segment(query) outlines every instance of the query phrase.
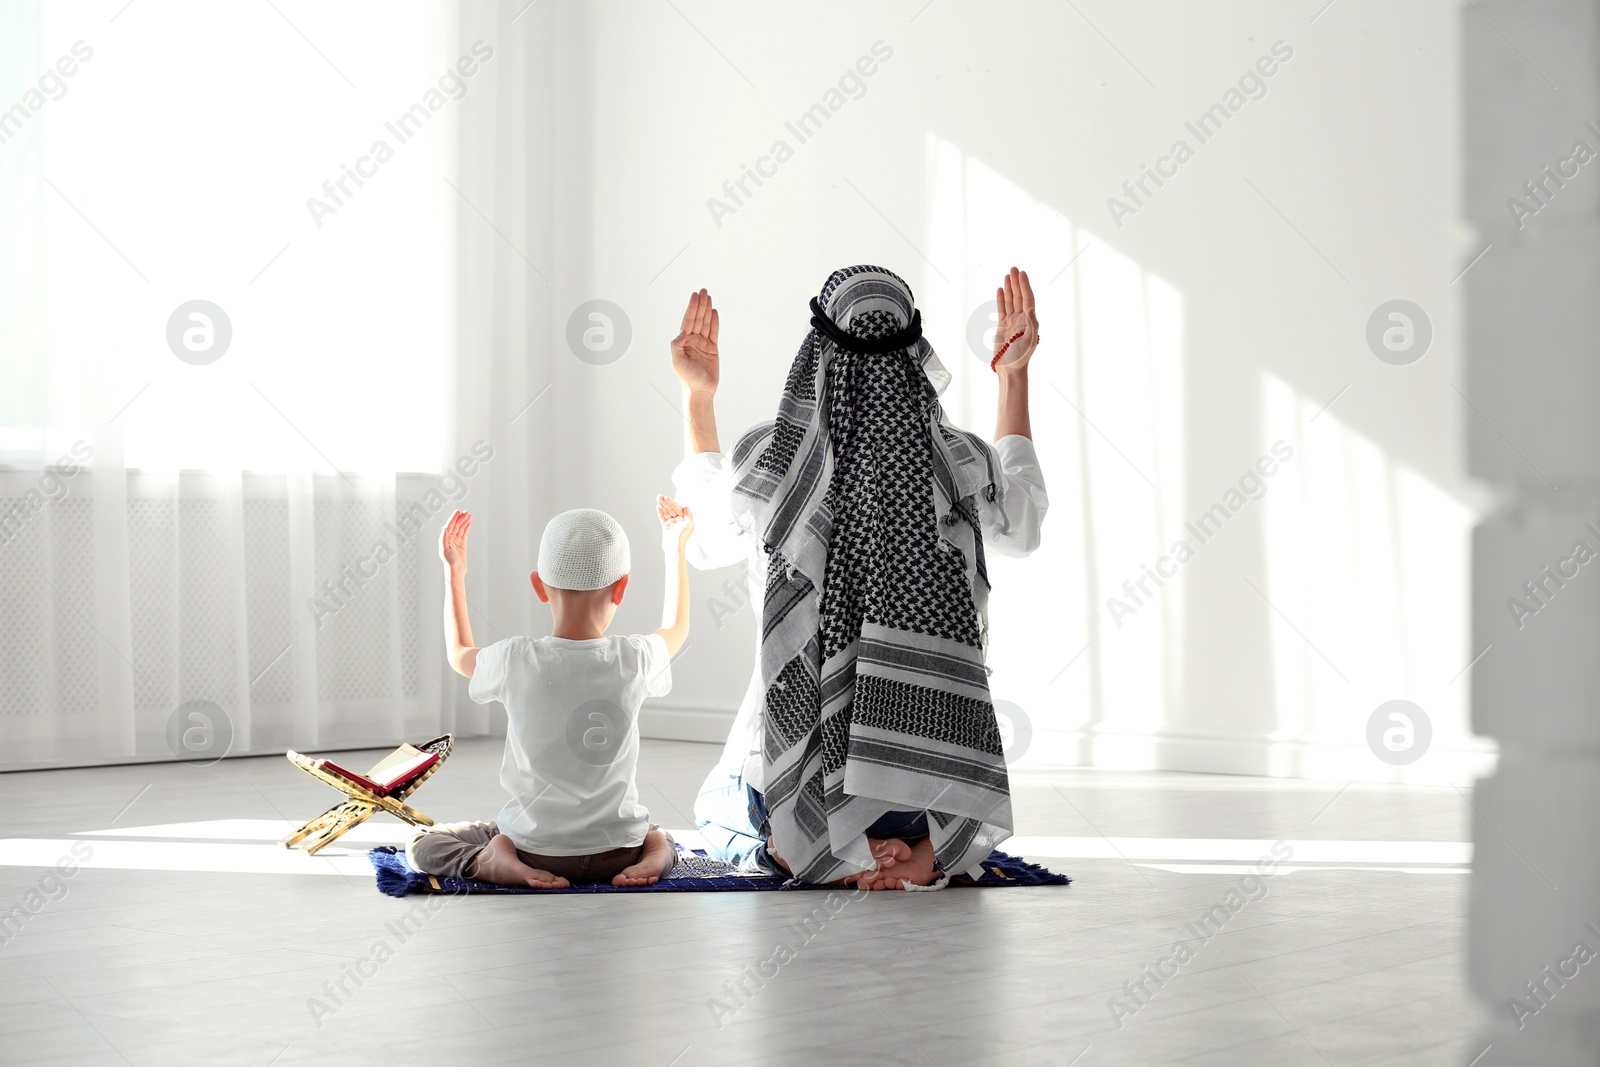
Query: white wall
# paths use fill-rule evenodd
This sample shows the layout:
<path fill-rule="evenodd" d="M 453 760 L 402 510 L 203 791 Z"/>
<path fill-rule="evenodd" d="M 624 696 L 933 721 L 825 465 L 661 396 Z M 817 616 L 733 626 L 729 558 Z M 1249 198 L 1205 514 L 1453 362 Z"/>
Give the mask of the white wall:
<path fill-rule="evenodd" d="M 994 381 L 964 345 L 968 319 L 1012 261 L 1030 270 L 1040 297 L 1043 340 L 1032 395 L 1036 438 L 1053 496 L 1045 547 L 1030 560 L 993 562 L 994 695 L 1024 708 L 1036 734 L 1022 765 L 1051 762 L 1378 779 L 1458 780 L 1493 750 L 1468 735 L 1468 530 L 1490 502 L 1463 474 L 1456 276 L 1480 247 L 1458 221 L 1457 4 L 1321 3 L 989 5 L 913 1 L 881 5 L 606 4 L 527 12 L 524 33 L 551 33 L 589 93 L 572 93 L 550 143 L 562 259 L 552 260 L 551 369 L 563 392 L 554 416 L 567 437 L 543 512 L 587 504 L 616 513 L 636 543 L 635 583 L 618 625 L 654 627 L 661 579 L 650 505 L 681 453 L 682 424 L 666 349 L 690 290 L 707 286 L 722 310 L 723 389 L 718 404 L 724 443 L 773 411 L 781 379 L 807 325 L 806 302 L 834 266 L 874 261 L 904 274 L 917 292 L 931 339 L 957 377 L 946 406 L 960 424 L 991 427 Z M 670 698 L 651 711 L 647 730 L 704 730 L 708 720 L 662 715 L 663 709 L 732 714 L 752 663 L 753 611 L 714 624 L 710 603 L 733 572 L 696 576 L 694 629 Z M 1280 439 L 1295 453 L 1147 605 L 1116 625 L 1106 605 Z M 635 335 L 623 359 L 597 368 L 570 356 L 562 337 L 567 310 L 596 296 L 623 306 Z M 1369 714 L 1393 697 L 1416 701 L 1433 721 L 1433 750 L 1403 770 L 1376 759 L 1365 742 Z M 1380 363 L 1364 341 L 1368 315 L 1393 297 L 1419 303 L 1434 324 L 1432 349 L 1410 367 Z M 1281 40 L 1293 53 L 1206 144 L 1184 129 Z M 805 144 L 786 128 L 880 40 L 893 53 Z M 1195 154 L 1119 228 L 1106 202 L 1181 137 Z M 720 225 L 706 203 L 781 138 L 795 154 Z M 1492 418 L 1494 397 L 1473 398 Z"/>

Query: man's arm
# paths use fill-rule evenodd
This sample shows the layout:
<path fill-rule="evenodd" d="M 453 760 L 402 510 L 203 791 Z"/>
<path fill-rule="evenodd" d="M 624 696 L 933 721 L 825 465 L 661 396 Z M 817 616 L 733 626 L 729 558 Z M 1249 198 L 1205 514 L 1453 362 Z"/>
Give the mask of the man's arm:
<path fill-rule="evenodd" d="M 714 397 L 719 381 L 719 360 L 718 347 L 719 317 L 707 292 L 703 289 L 691 296 L 681 324 L 680 333 L 670 344 L 674 369 L 683 385 L 687 422 L 686 455 L 721 451 L 717 433 L 714 408 Z"/>
<path fill-rule="evenodd" d="M 447 657 L 451 667 L 459 674 L 469 678 L 473 676 L 479 649 L 473 645 L 465 587 L 467 537 L 471 521 L 470 513 L 456 510 L 440 534 L 440 555 L 445 567 L 447 587 L 444 615 L 444 629 Z"/>
<path fill-rule="evenodd" d="M 655 633 L 665 640 L 669 656 L 676 654 L 686 641 L 690 623 L 690 602 L 686 552 L 686 544 L 693 527 L 692 517 L 688 510 L 669 497 L 657 496 L 658 517 L 662 523 L 667 575 L 664 592 L 663 625 Z"/>
<path fill-rule="evenodd" d="M 714 393 L 698 393 L 685 388 L 684 399 L 687 423 L 686 455 L 721 451 L 717 429 L 714 407 Z"/>
<path fill-rule="evenodd" d="M 1034 294 L 1026 274 L 1013 267 L 996 295 L 999 323 L 995 339 L 995 357 L 991 365 L 1000 379 L 995 439 L 1016 435 L 1031 438 L 1027 367 L 1039 340 Z"/>
<path fill-rule="evenodd" d="M 1027 370 L 1025 365 L 1017 370 L 998 369 L 999 381 L 999 390 L 995 437 L 996 442 L 1006 436 L 1017 435 L 1031 439 Z"/>

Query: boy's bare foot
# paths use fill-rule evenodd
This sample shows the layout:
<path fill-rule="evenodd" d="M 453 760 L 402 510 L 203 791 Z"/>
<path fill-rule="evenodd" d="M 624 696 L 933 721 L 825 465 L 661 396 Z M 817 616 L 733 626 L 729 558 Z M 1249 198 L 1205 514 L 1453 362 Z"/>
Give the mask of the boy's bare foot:
<path fill-rule="evenodd" d="M 659 829 L 650 829 L 643 843 L 643 851 L 638 862 L 626 868 L 614 877 L 612 884 L 619 887 L 652 885 L 656 883 L 674 867 L 677 859 L 676 850 L 663 831 Z"/>
<path fill-rule="evenodd" d="M 931 885 L 935 879 L 934 868 L 935 855 L 929 838 L 908 845 L 900 839 L 887 839 L 910 852 L 904 859 L 899 857 L 898 850 L 892 866 L 886 866 L 880 861 L 880 870 L 862 873 L 858 884 L 863 888 L 877 891 L 903 889 L 907 883 L 920 886 Z"/>
<path fill-rule="evenodd" d="M 475 879 L 505 886 L 525 886 L 537 889 L 554 889 L 567 888 L 570 884 L 568 880 L 545 871 L 530 867 L 521 861 L 512 842 L 506 835 L 498 834 L 477 854 L 468 876 Z"/>

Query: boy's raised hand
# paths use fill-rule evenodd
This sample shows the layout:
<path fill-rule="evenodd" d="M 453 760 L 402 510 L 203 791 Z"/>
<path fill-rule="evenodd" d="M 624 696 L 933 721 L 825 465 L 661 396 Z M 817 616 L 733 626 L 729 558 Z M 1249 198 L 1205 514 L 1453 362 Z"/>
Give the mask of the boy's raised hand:
<path fill-rule="evenodd" d="M 658 517 L 662 526 L 663 546 L 667 559 L 667 580 L 664 584 L 663 626 L 654 633 L 665 641 L 669 657 L 676 655 L 686 641 L 690 623 L 690 608 L 686 545 L 693 528 L 693 520 L 689 510 L 671 498 L 658 495 L 656 502 Z"/>
<path fill-rule="evenodd" d="M 455 510 L 441 531 L 439 551 L 446 568 L 447 595 L 444 622 L 444 632 L 448 662 L 456 672 L 467 678 L 473 677 L 478 649 L 473 643 L 465 591 L 465 577 L 467 562 L 467 538 L 472 516 L 469 512 Z"/>
<path fill-rule="evenodd" d="M 467 564 L 467 539 L 472 517 L 469 512 L 455 510 L 441 531 L 439 549 L 440 556 L 444 563 L 453 571 L 465 572 Z"/>
<path fill-rule="evenodd" d="M 679 335 L 673 339 L 670 345 L 674 369 L 683 385 L 692 392 L 712 394 L 716 392 L 719 376 L 718 338 L 719 324 L 718 315 L 706 290 L 702 290 L 691 295 L 683 318 Z"/>
<path fill-rule="evenodd" d="M 671 498 L 663 495 L 658 495 L 656 502 L 658 518 L 662 525 L 663 535 L 663 548 L 670 552 L 682 552 L 693 529 L 693 519 L 689 510 Z"/>

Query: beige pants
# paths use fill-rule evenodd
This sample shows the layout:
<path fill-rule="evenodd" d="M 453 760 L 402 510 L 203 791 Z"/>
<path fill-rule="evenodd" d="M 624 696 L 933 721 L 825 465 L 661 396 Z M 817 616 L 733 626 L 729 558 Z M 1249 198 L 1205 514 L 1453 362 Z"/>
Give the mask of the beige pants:
<path fill-rule="evenodd" d="M 434 876 L 469 878 L 472 865 L 478 854 L 499 832 L 494 822 L 461 822 L 423 828 L 416 833 L 407 846 L 407 858 L 414 869 Z M 548 856 L 517 850 L 518 858 L 528 866 L 565 878 L 573 884 L 604 882 L 609 883 L 618 874 L 639 861 L 643 853 L 643 844 L 586 855 L 570 856 Z"/>

